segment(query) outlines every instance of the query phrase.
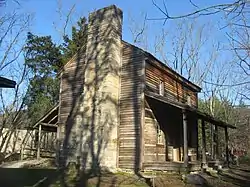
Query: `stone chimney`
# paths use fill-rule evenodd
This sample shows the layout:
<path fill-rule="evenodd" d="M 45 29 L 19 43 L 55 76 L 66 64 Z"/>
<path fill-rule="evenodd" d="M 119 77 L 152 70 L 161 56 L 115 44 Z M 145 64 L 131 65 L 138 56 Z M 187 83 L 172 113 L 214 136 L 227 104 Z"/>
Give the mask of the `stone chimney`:
<path fill-rule="evenodd" d="M 86 60 L 84 91 L 83 102 L 82 100 L 81 110 L 83 114 L 81 122 L 81 128 L 85 129 L 82 136 L 84 140 L 80 149 L 88 156 L 87 160 L 91 162 L 91 167 L 102 165 L 109 168 L 117 168 L 117 132 L 119 120 L 119 105 L 120 83 L 120 74 L 122 54 L 121 55 L 122 19 L 122 11 L 114 5 L 101 9 L 89 14 L 88 33 L 86 55 Z M 83 155 L 81 151 L 79 156 Z"/>

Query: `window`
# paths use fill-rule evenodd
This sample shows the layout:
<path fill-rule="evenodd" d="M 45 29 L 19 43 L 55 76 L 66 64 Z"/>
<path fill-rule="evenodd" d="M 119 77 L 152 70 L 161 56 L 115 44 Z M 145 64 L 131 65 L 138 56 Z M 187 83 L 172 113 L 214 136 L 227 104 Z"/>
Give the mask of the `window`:
<path fill-rule="evenodd" d="M 187 103 L 190 107 L 191 105 L 191 96 L 189 95 L 187 95 Z"/>
<path fill-rule="evenodd" d="M 184 95 L 183 100 L 183 104 L 184 103 L 190 106 L 191 106 L 191 97 L 189 93 L 190 93 L 188 89 L 185 87 L 183 89 Z"/>
<path fill-rule="evenodd" d="M 164 82 L 161 80 L 160 79 L 159 86 L 159 94 L 163 96 L 164 96 Z"/>
<path fill-rule="evenodd" d="M 164 136 L 162 131 L 159 126 L 158 124 L 157 127 L 157 144 L 164 144 Z"/>

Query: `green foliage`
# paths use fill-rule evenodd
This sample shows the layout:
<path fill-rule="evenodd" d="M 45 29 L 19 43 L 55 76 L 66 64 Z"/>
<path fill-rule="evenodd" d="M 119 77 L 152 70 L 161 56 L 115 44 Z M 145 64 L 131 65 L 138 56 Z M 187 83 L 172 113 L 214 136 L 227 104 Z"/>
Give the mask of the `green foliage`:
<path fill-rule="evenodd" d="M 248 155 L 244 155 L 244 156 L 239 157 L 239 163 L 242 164 L 250 165 L 250 157 Z"/>
<path fill-rule="evenodd" d="M 70 39 L 68 35 L 65 35 L 63 39 L 64 39 L 64 41 L 62 45 L 61 45 L 64 56 L 63 60 L 65 64 L 72 56 L 78 52 L 78 50 L 86 44 L 87 36 L 87 21 L 85 17 L 82 18 L 80 18 L 80 19 L 77 23 L 77 27 L 73 26 L 72 29 L 72 39 Z"/>
<path fill-rule="evenodd" d="M 215 118 L 233 125 L 234 124 L 236 123 L 236 111 L 231 103 L 226 99 L 224 99 L 220 100 L 219 98 L 215 97 L 205 101 L 203 100 L 199 100 L 199 107 L 198 105 L 199 110 L 212 116 Z M 218 128 L 219 145 L 219 149 L 222 151 L 224 151 L 225 147 L 225 143 L 224 130 L 223 128 Z M 211 144 L 211 125 L 206 125 L 205 127 L 206 131 L 207 149 L 208 150 L 210 150 Z M 201 145 L 201 130 L 199 130 L 199 135 L 198 133 L 200 145 Z M 201 124 L 199 124 L 199 128 L 201 128 Z"/>
<path fill-rule="evenodd" d="M 29 69 L 32 75 L 26 96 L 25 103 L 28 108 L 28 113 L 32 123 L 34 123 L 40 118 L 54 105 L 58 102 L 59 96 L 59 81 L 56 75 L 61 70 L 63 66 L 73 55 L 77 53 L 86 42 L 86 33 L 87 29 L 86 18 L 81 18 L 78 22 L 76 27 L 72 27 L 72 37 L 67 36 L 67 35 L 63 37 L 63 43 L 58 45 L 54 43 L 51 36 L 38 36 L 33 34 L 29 32 L 27 35 L 27 39 L 26 44 L 24 48 L 25 54 L 25 62 Z"/>
<path fill-rule="evenodd" d="M 236 113 L 232 104 L 226 99 L 221 100 L 216 97 L 214 97 L 209 100 L 205 101 L 203 100 L 199 100 L 199 108 L 201 111 L 213 116 L 214 117 L 228 123 L 234 124 L 235 122 L 235 118 Z"/>
<path fill-rule="evenodd" d="M 45 113 L 53 106 L 57 103 L 58 99 L 59 87 L 58 79 L 51 77 L 47 76 L 45 77 L 41 77 L 35 76 L 30 82 L 25 102 L 28 107 L 28 114 L 30 118 L 32 124 L 33 124 Z"/>
<path fill-rule="evenodd" d="M 58 71 L 63 65 L 62 60 L 63 55 L 61 54 L 60 47 L 53 43 L 51 36 L 42 36 L 40 37 L 33 34 L 29 32 L 27 36 L 27 40 L 25 48 L 25 54 L 26 52 L 25 58 L 25 62 L 35 75 L 48 75 Z"/>

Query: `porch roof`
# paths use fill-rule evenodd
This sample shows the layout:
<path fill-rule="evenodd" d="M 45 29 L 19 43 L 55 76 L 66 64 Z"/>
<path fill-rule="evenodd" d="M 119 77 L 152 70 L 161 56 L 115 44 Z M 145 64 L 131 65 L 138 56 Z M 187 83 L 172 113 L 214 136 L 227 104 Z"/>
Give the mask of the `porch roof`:
<path fill-rule="evenodd" d="M 233 125 L 227 123 L 221 120 L 217 119 L 212 116 L 201 111 L 196 108 L 190 106 L 186 104 L 173 101 L 172 101 L 167 98 L 156 93 L 151 92 L 149 91 L 145 91 L 145 96 L 146 96 L 150 98 L 155 99 L 159 101 L 167 104 L 180 109 L 183 110 L 193 113 L 197 115 L 197 118 L 202 119 L 214 125 L 220 126 L 222 127 L 226 127 L 235 129 L 236 127 Z"/>
<path fill-rule="evenodd" d="M 0 76 L 0 88 L 15 88 L 16 84 L 16 82 L 14 81 Z"/>
<path fill-rule="evenodd" d="M 53 129 L 57 127 L 58 121 L 58 116 L 59 104 L 56 105 L 51 109 L 41 118 L 33 125 L 33 128 L 37 128 L 37 127 L 40 123 L 42 126 L 47 128 L 48 129 Z"/>

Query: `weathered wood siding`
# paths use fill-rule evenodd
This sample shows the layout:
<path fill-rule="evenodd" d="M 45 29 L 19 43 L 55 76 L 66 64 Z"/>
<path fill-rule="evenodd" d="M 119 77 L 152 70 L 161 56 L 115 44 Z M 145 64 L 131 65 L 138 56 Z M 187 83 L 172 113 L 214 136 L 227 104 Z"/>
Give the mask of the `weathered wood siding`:
<path fill-rule="evenodd" d="M 57 149 L 59 158 L 58 162 L 64 165 L 69 161 L 75 161 L 76 153 L 77 143 L 79 139 L 79 135 L 77 134 L 79 130 L 76 126 L 77 116 L 82 116 L 84 112 L 80 111 L 81 105 L 82 96 L 84 95 L 84 82 L 86 54 L 86 46 L 83 46 L 82 50 L 72 57 L 72 59 L 64 66 L 63 70 L 60 75 L 60 87 L 59 104 L 58 117 L 57 140 Z"/>
<path fill-rule="evenodd" d="M 80 111 L 81 97 L 83 94 L 84 77 L 85 69 L 85 59 L 86 55 L 84 50 L 75 55 L 65 66 L 60 78 L 61 78 L 60 90 L 59 103 L 58 130 L 58 142 L 60 147 L 64 147 L 64 150 L 69 149 L 64 153 L 68 152 L 67 153 L 75 151 L 76 146 L 74 142 L 70 140 L 72 137 L 76 137 L 77 131 L 74 124 L 76 123 L 76 115 L 82 115 Z M 66 157 L 61 155 L 60 159 Z M 67 138 L 67 144 L 65 141 Z"/>
<path fill-rule="evenodd" d="M 77 101 L 83 93 L 84 73 L 84 69 L 85 65 L 84 61 L 86 56 L 84 52 L 80 53 L 82 54 L 78 54 L 79 57 L 76 56 L 72 58 L 70 62 L 65 66 L 63 71 L 61 75 L 60 96 L 59 118 L 59 124 L 66 124 L 68 119 L 69 115 L 76 115 L 78 102 Z"/>
<path fill-rule="evenodd" d="M 166 159 L 166 142 L 164 133 L 161 129 L 159 124 L 154 114 L 154 113 L 148 104 L 146 100 L 145 101 L 145 114 L 144 137 L 144 160 L 145 162 L 158 161 L 165 161 Z M 160 131 L 161 130 L 162 140 L 163 141 L 159 143 L 158 140 L 157 129 L 158 127 Z"/>
<path fill-rule="evenodd" d="M 144 171 L 153 171 L 151 170 L 158 171 L 168 171 L 182 173 L 182 172 L 185 173 L 187 172 L 187 169 L 184 163 L 178 162 L 159 162 L 153 161 L 155 162 L 147 162 L 143 163 L 143 167 Z M 198 162 L 188 163 L 188 169 L 190 172 L 195 171 L 199 171 L 201 168 L 201 164 Z"/>
<path fill-rule="evenodd" d="M 181 161 L 175 159 L 173 154 L 174 150 L 182 147 L 183 141 L 182 118 L 181 111 L 174 107 L 168 106 L 168 105 L 153 99 L 146 97 L 145 100 L 146 103 L 145 108 L 145 123 L 144 136 L 145 148 L 144 152 L 145 162 L 162 161 L 167 161 L 167 160 L 171 161 L 175 160 L 176 161 Z M 159 132 L 161 136 L 161 140 L 162 141 L 158 142 Z"/>
<path fill-rule="evenodd" d="M 177 108 L 151 98 L 146 96 L 145 101 L 145 114 L 144 137 L 145 148 L 144 151 L 144 162 L 163 161 L 183 161 L 183 120 L 182 111 Z M 192 161 L 196 160 L 197 142 L 198 135 L 197 126 L 197 121 L 195 117 L 190 113 L 188 113 L 188 150 Z M 158 138 L 160 132 L 161 137 L 161 141 L 159 143 Z"/>
<path fill-rule="evenodd" d="M 155 101 L 148 98 L 144 100 L 146 101 L 145 110 L 144 145 L 145 146 L 144 153 L 144 162 L 160 161 L 164 161 L 168 160 L 173 161 L 182 161 L 183 138 L 182 115 L 181 110 L 167 105 L 163 103 Z M 179 102 L 183 103 L 187 103 L 187 98 L 189 95 L 191 104 L 193 107 L 197 107 L 197 91 L 192 87 L 191 83 L 187 81 L 183 78 L 169 69 L 165 67 L 155 59 L 149 56 L 146 61 L 145 68 L 146 84 L 145 82 L 146 90 L 156 93 L 159 93 L 159 85 L 161 80 L 164 84 L 164 96 L 168 98 L 171 101 Z M 192 116 L 190 116 L 188 124 L 189 124 L 188 135 L 189 146 L 192 150 L 196 148 L 197 144 L 197 136 L 196 121 L 192 120 Z M 159 145 L 158 141 L 159 131 L 163 139 Z"/>
<path fill-rule="evenodd" d="M 142 84 L 144 79 L 143 68 L 144 59 L 143 54 L 140 49 L 137 48 L 124 42 L 123 41 L 122 54 L 122 59 L 121 82 L 120 105 L 120 114 L 119 137 L 119 167 L 122 168 L 138 169 L 140 166 L 142 149 L 142 132 L 141 134 L 142 126 L 141 120 L 142 110 L 142 106 L 143 86 Z"/>
<path fill-rule="evenodd" d="M 164 96 L 168 98 L 171 100 L 180 102 L 185 103 L 187 102 L 187 95 L 189 95 L 191 100 L 191 105 L 195 107 L 197 107 L 197 93 L 191 90 L 188 85 L 190 83 L 186 82 L 186 84 L 182 81 L 181 81 L 179 77 L 166 68 L 165 68 L 159 64 L 160 63 L 155 60 L 151 59 L 146 61 L 146 89 L 153 92 L 159 93 L 159 85 L 160 81 L 164 81 Z"/>

